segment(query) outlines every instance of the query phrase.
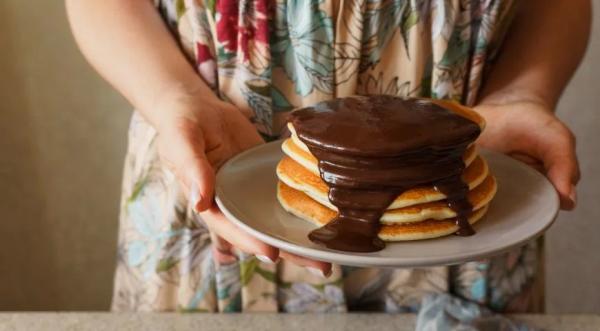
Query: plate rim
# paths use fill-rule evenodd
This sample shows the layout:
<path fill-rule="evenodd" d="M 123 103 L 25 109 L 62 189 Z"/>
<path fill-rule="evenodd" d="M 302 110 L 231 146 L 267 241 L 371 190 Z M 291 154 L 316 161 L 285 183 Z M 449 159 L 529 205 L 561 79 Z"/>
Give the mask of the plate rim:
<path fill-rule="evenodd" d="M 482 249 L 475 251 L 469 251 L 463 254 L 458 258 L 450 258 L 446 256 L 431 257 L 425 260 L 418 257 L 405 258 L 399 257 L 392 257 L 370 256 L 365 253 L 353 253 L 349 254 L 307 247 L 262 232 L 252 227 L 235 216 L 230 209 L 237 209 L 234 203 L 224 197 L 219 177 L 223 175 L 222 169 L 234 163 L 238 160 L 263 149 L 273 148 L 272 145 L 280 145 L 283 140 L 276 140 L 247 150 L 235 156 L 226 162 L 217 173 L 215 184 L 215 200 L 218 206 L 225 216 L 237 226 L 254 237 L 268 244 L 291 253 L 313 259 L 351 266 L 384 267 L 420 267 L 453 265 L 498 255 L 517 247 L 537 238 L 544 233 L 554 224 L 560 210 L 559 205 L 559 196 L 555 189 L 551 191 L 554 197 L 552 217 L 546 224 L 529 235 L 503 246 L 493 249 Z M 499 157 L 509 159 L 521 168 L 537 177 L 541 178 L 553 187 L 546 177 L 524 164 L 504 154 L 479 147 L 479 151 L 485 154 L 494 154 Z M 355 262 L 350 260 L 356 259 L 358 254 L 363 260 L 372 261 L 372 263 Z M 408 240 L 405 244 L 411 244 Z"/>

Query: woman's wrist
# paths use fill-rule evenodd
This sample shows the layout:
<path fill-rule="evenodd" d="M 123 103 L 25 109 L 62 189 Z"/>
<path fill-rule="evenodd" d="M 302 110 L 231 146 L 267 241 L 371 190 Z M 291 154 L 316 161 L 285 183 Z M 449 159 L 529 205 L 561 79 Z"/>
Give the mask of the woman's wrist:
<path fill-rule="evenodd" d="M 516 87 L 512 88 L 506 88 L 502 90 L 488 93 L 484 90 L 475 107 L 483 107 L 488 106 L 492 107 L 497 106 L 503 106 L 513 104 L 528 104 L 535 105 L 539 107 L 542 107 L 551 111 L 555 108 L 555 102 L 550 98 L 534 91 Z"/>
<path fill-rule="evenodd" d="M 524 109 L 544 112 L 553 115 L 554 105 L 542 96 L 534 92 L 521 89 L 504 89 L 504 90 L 486 94 L 480 99 L 473 109 L 481 115 L 488 124 L 486 129 L 505 132 L 511 132 L 515 120 L 524 115 L 521 113 Z M 519 112 L 519 114 L 514 113 Z"/>
<path fill-rule="evenodd" d="M 200 84 L 194 83 L 177 83 L 173 84 L 166 89 L 157 94 L 143 106 L 138 107 L 143 114 L 159 133 L 179 125 L 184 120 L 187 122 L 196 121 L 200 112 L 212 109 L 211 105 L 222 102 L 201 80 Z"/>

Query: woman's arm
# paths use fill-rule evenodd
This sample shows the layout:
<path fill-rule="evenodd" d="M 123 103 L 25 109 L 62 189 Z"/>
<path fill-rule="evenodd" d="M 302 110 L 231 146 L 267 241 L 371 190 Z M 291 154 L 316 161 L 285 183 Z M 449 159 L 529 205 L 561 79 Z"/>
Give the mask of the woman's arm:
<path fill-rule="evenodd" d="M 157 105 L 169 98 L 185 96 L 191 92 L 200 94 L 208 99 L 215 98 L 214 94 L 195 72 L 192 66 L 184 56 L 175 40 L 166 27 L 157 10 L 150 0 L 113 0 L 91 1 L 66 0 L 67 12 L 75 38 L 82 52 L 95 69 L 125 97 L 153 126 L 158 128 L 168 116 Z"/>
<path fill-rule="evenodd" d="M 512 101 L 513 98 L 541 103 L 553 110 L 564 88 L 573 74 L 584 55 L 589 37 L 591 24 L 591 4 L 589 0 L 529 0 L 521 2 L 498 59 L 494 65 L 481 94 L 480 100 L 499 102 Z"/>
<path fill-rule="evenodd" d="M 575 186 L 579 179 L 579 171 L 575 148 L 575 140 L 573 134 L 553 113 L 562 92 L 578 65 L 585 51 L 590 32 L 591 18 L 591 5 L 589 0 L 528 0 L 521 3 L 500 55 L 483 87 L 476 109 L 486 118 L 488 125 L 480 140 L 482 145 L 507 153 L 532 165 L 547 175 L 559 193 L 562 209 L 573 209 L 576 202 L 576 191 Z"/>
<path fill-rule="evenodd" d="M 214 243 L 221 250 L 230 249 L 232 245 L 243 251 L 274 261 L 281 257 L 287 259 L 296 264 L 316 268 L 326 275 L 331 269 L 331 264 L 310 260 L 283 252 L 258 240 L 239 229 L 224 216 L 213 203 L 214 173 L 213 167 L 217 167 L 233 155 L 263 142 L 255 128 L 236 107 L 217 98 L 194 70 L 181 51 L 150 0 L 106 0 L 94 1 L 66 0 L 68 15 L 74 35 L 84 55 L 106 80 L 122 93 L 158 132 L 157 144 L 161 161 L 167 165 L 175 175 L 188 195 L 192 205 L 214 235 Z"/>

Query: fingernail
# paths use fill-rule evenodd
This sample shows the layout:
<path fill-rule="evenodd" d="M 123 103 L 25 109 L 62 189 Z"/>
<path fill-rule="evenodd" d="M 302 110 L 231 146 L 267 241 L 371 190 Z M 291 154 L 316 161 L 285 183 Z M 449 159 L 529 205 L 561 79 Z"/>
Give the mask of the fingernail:
<path fill-rule="evenodd" d="M 325 273 L 320 269 L 319 269 L 312 267 L 307 267 L 307 268 L 310 272 L 316 276 L 321 277 L 328 278 L 330 277 L 332 273 L 332 269 L 328 269 L 330 270 L 326 273 Z"/>
<path fill-rule="evenodd" d="M 197 185 L 194 181 L 191 186 L 190 198 L 190 202 L 192 205 L 194 211 L 198 212 L 198 206 L 201 202 L 202 197 L 201 196 Z"/>
<path fill-rule="evenodd" d="M 256 258 L 262 262 L 269 264 L 273 264 L 277 262 L 278 261 L 273 261 L 272 259 L 267 256 L 263 255 L 255 255 Z"/>
<path fill-rule="evenodd" d="M 577 201 L 577 196 L 575 184 L 571 186 L 571 191 L 569 195 L 569 199 L 572 201 L 574 206 L 576 205 Z"/>

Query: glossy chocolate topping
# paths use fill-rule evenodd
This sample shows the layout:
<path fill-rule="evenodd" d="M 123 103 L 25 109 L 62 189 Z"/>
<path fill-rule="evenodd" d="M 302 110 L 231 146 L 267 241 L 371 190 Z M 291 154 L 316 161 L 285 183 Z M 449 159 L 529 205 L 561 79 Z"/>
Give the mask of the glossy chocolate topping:
<path fill-rule="evenodd" d="M 407 190 L 419 186 L 433 186 L 447 196 L 447 203 L 457 214 L 458 235 L 470 235 L 474 233 L 467 219 L 472 209 L 466 197 L 468 186 L 460 179 L 465 166 L 462 158 L 467 146 L 479 136 L 480 129 L 477 124 L 425 99 L 405 99 L 389 96 L 371 96 L 342 98 L 320 103 L 314 106 L 297 110 L 291 114 L 291 122 L 299 139 L 306 144 L 313 155 L 317 158 L 321 177 L 329 187 L 329 201 L 339 209 L 336 218 L 326 225 L 310 233 L 309 239 L 332 249 L 347 251 L 366 252 L 381 250 L 386 245 L 378 237 L 381 216 L 398 195 Z"/>

